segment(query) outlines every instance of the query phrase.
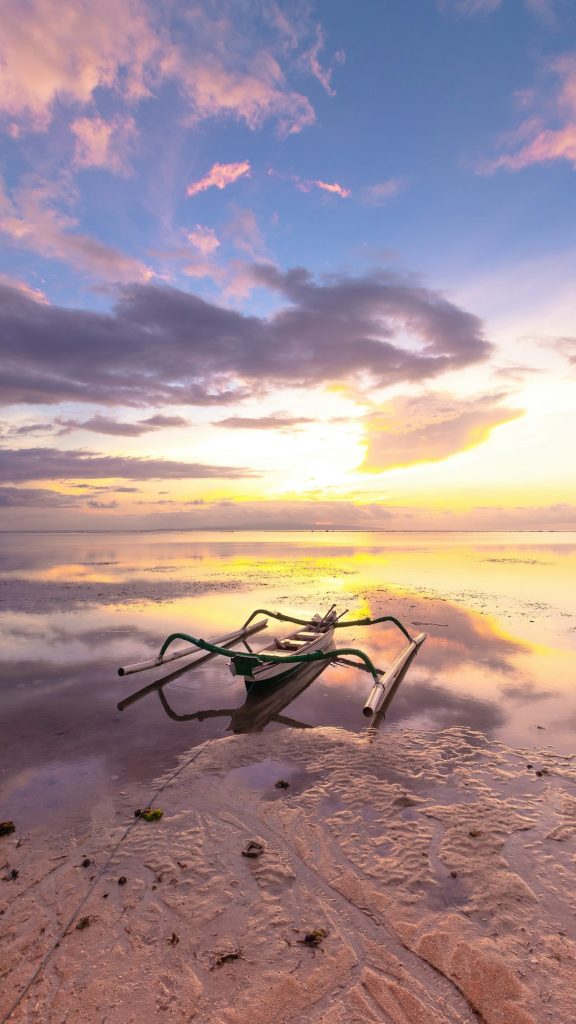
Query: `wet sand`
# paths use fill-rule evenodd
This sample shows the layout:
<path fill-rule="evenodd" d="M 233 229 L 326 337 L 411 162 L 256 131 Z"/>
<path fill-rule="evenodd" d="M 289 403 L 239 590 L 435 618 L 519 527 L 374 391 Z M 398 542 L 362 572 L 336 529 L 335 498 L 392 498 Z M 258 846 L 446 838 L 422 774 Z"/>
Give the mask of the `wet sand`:
<path fill-rule="evenodd" d="M 438 1024 L 575 1022 L 576 760 L 574 537 L 399 537 L 319 534 L 293 537 L 81 536 L 4 538 L 0 544 L 1 698 L 0 820 L 13 817 L 17 832 L 0 839 L 0 1021 L 25 991 L 10 1021 L 101 1024 L 163 1020 L 233 1024 L 267 1022 Z M 397 694 L 381 733 L 367 732 L 361 709 L 368 687 L 363 675 L 333 666 L 317 677 L 290 683 L 270 701 L 247 699 L 242 683 L 217 662 L 169 683 L 162 704 L 154 693 L 119 713 L 117 702 L 150 681 L 148 675 L 118 679 L 116 667 L 155 654 L 163 637 L 177 627 L 207 636 L 239 624 L 255 606 L 312 613 L 333 603 L 356 614 L 393 614 L 430 636 Z M 352 630 L 346 640 L 366 649 L 377 665 L 388 666 L 403 643 L 392 629 Z M 162 821 L 147 823 L 133 816 L 159 790 Z M 241 855 L 248 840 L 261 841 L 264 853 L 253 860 Z"/>
<path fill-rule="evenodd" d="M 355 733 L 326 728 L 218 738 L 181 756 L 178 775 L 160 777 L 151 790 L 164 787 L 153 803 L 164 811 L 161 821 L 146 822 L 132 815 L 151 798 L 134 787 L 118 795 L 114 828 L 95 807 L 90 825 L 63 848 L 60 836 L 19 832 L 0 840 L 2 935 L 2 1012 L 7 1011 L 47 955 L 46 965 L 10 1019 L 14 1021 L 81 1022 L 203 1021 L 213 1024 L 392 1022 L 396 1024 L 538 1024 L 576 1020 L 576 758 L 514 750 L 460 727 L 435 733 Z M 262 843 L 263 853 L 253 860 L 241 855 L 250 839 Z M 315 931 L 318 945 L 304 941 Z M 110 864 L 106 858 L 120 840 Z"/>

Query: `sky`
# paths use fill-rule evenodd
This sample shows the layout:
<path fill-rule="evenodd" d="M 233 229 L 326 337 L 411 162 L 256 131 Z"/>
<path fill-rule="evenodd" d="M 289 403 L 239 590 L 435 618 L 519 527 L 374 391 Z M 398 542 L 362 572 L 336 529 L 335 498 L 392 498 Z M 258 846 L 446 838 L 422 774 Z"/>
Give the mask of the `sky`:
<path fill-rule="evenodd" d="M 0 530 L 196 529 L 576 530 L 576 461 L 572 451 L 576 392 L 576 4 L 572 0 L 256 0 L 0 0 Z"/>

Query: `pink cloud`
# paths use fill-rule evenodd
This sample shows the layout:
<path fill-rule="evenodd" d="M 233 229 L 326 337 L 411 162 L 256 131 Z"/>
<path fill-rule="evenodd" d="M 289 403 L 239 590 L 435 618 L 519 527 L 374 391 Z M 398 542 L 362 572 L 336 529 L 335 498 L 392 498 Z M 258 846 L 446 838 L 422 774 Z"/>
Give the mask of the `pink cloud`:
<path fill-rule="evenodd" d="M 552 63 L 552 71 L 560 77 L 561 85 L 558 100 L 558 106 L 561 113 L 572 121 L 576 120 L 576 54 L 572 53 L 558 58 Z"/>
<path fill-rule="evenodd" d="M 395 197 L 408 188 L 408 182 L 406 178 L 400 177 L 385 180 L 363 189 L 362 196 L 362 202 L 366 205 L 371 205 L 376 206 L 383 205 L 389 200 Z"/>
<path fill-rule="evenodd" d="M 236 249 L 246 254 L 253 259 L 261 259 L 265 257 L 266 251 L 266 246 L 254 211 L 248 208 L 235 207 L 230 221 L 226 227 L 226 234 Z"/>
<path fill-rule="evenodd" d="M 267 172 L 268 176 L 290 181 L 294 183 L 299 190 L 303 192 L 310 192 L 313 188 L 317 188 L 328 193 L 338 195 L 342 198 L 348 198 L 351 194 L 351 190 L 346 188 L 338 183 L 329 183 L 319 179 L 305 179 L 295 174 L 285 174 L 269 168 Z"/>
<path fill-rule="evenodd" d="M 303 32 L 302 18 L 290 19 L 289 15 L 286 11 L 281 9 L 278 3 L 273 0 L 269 0 L 265 6 L 264 11 L 267 20 L 276 30 L 280 36 L 283 44 L 286 49 L 294 49 L 299 45 Z M 301 14 L 300 10 L 297 14 Z"/>
<path fill-rule="evenodd" d="M 26 282 L 18 278 L 15 278 L 10 275 L 0 273 L 0 285 L 8 286 L 22 293 L 28 298 L 45 305 L 50 303 L 45 293 L 41 289 L 37 289 L 31 286 Z"/>
<path fill-rule="evenodd" d="M 208 259 L 201 260 L 189 261 L 183 266 L 182 271 L 185 276 L 197 279 L 209 279 L 221 286 L 226 282 L 227 278 L 226 271 L 219 265 Z"/>
<path fill-rule="evenodd" d="M 12 199 L 0 191 L 0 232 L 6 235 L 16 246 L 36 253 L 42 256 L 61 260 L 99 280 L 113 282 L 143 282 L 152 279 L 152 271 L 140 261 L 87 235 L 75 231 L 79 222 L 72 216 L 57 207 L 56 203 L 70 203 L 71 197 L 62 185 L 36 179 L 29 182 L 17 191 Z"/>
<path fill-rule="evenodd" d="M 480 163 L 477 168 L 478 173 L 491 174 L 500 169 L 518 171 L 530 166 L 562 160 L 566 160 L 576 168 L 576 55 L 572 54 L 555 59 L 547 69 L 559 79 L 559 83 L 548 104 L 555 122 L 554 126 L 546 127 L 541 117 L 534 117 L 523 121 L 507 139 L 507 147 L 513 151 L 505 153 L 493 160 Z M 535 94 L 528 93 L 529 98 Z"/>
<path fill-rule="evenodd" d="M 149 0 L 102 0 L 97 4 L 81 3 L 77 0 L 59 0 L 56 17 L 54 0 L 25 0 L 3 0 L 2 35 L 0 42 L 0 109 L 7 117 L 7 129 L 11 132 L 47 130 L 56 105 L 92 106 L 98 90 L 107 89 L 132 107 L 142 99 L 158 92 L 158 87 L 172 80 L 186 103 L 189 122 L 215 117 L 235 117 L 256 130 L 268 119 L 275 120 L 280 136 L 296 133 L 315 121 L 315 111 L 306 96 L 290 89 L 278 58 L 291 58 L 292 65 L 299 66 L 296 50 L 311 29 L 307 17 L 301 25 L 283 15 L 278 6 L 271 12 L 262 8 L 253 13 L 259 31 L 274 24 L 276 38 L 265 39 L 259 50 L 254 45 L 254 24 L 248 29 L 241 14 L 222 14 L 205 6 L 153 2 Z M 330 71 L 324 70 L 318 62 L 319 40 L 307 54 L 308 68 L 329 87 Z M 188 20 L 191 30 L 181 30 Z"/>
<path fill-rule="evenodd" d="M 348 198 L 351 194 L 350 190 L 345 188 L 337 183 L 328 183 L 321 180 L 313 180 L 309 184 L 330 193 L 339 195 L 343 198 Z"/>
<path fill-rule="evenodd" d="M 150 22 L 146 5 L 140 0 L 99 0 L 98 4 L 80 4 L 75 0 L 60 0 L 56 9 L 52 0 L 28 0 L 24 9 L 21 0 L 4 0 L 2 15 L 2 40 L 0 44 L 0 108 L 11 117 L 20 120 L 31 130 L 45 130 L 51 121 L 55 101 L 88 104 L 98 86 L 113 88 L 126 98 L 136 101 L 149 93 L 148 80 L 152 77 L 161 42 Z"/>
<path fill-rule="evenodd" d="M 212 56 L 200 58 L 191 63 L 184 51 L 174 50 L 163 64 L 164 71 L 177 78 L 191 105 L 192 120 L 229 115 L 244 120 L 250 129 L 257 129 L 268 119 L 275 119 L 281 136 L 296 133 L 315 122 L 315 113 L 308 99 L 301 94 L 288 90 L 279 64 L 271 53 L 262 50 L 252 57 L 248 68 L 227 66 L 229 61 Z"/>
<path fill-rule="evenodd" d="M 242 176 L 250 174 L 251 166 L 248 161 L 227 164 L 215 163 L 207 174 L 199 180 L 190 184 L 187 188 L 187 195 L 192 197 L 209 188 L 214 187 L 222 190 L 239 179 Z"/>
<path fill-rule="evenodd" d="M 320 63 L 319 56 L 325 45 L 325 38 L 321 25 L 316 25 L 316 37 L 314 42 L 310 49 L 301 57 L 301 63 L 320 83 L 330 96 L 335 96 L 335 91 L 331 83 L 333 71 L 333 67 L 324 68 Z M 345 55 L 343 51 L 337 51 L 333 58 L 334 63 L 343 63 L 345 60 Z"/>
<path fill-rule="evenodd" d="M 186 238 L 192 245 L 196 249 L 205 257 L 209 257 L 214 255 L 220 244 L 215 232 L 212 228 L 196 224 L 194 230 L 186 232 Z"/>
<path fill-rule="evenodd" d="M 501 168 L 513 171 L 521 170 L 532 165 L 551 162 L 562 159 L 570 161 L 576 169 L 576 123 L 559 130 L 544 130 L 538 133 L 532 141 L 513 154 L 505 155 L 490 162 L 484 167 L 485 173 L 491 173 Z"/>
<path fill-rule="evenodd" d="M 108 121 L 100 117 L 75 119 L 70 126 L 75 138 L 75 147 L 73 163 L 76 168 L 81 169 L 92 167 L 105 169 L 117 174 L 124 175 L 128 174 L 127 151 L 130 143 L 136 135 L 136 126 L 133 117 L 118 115 Z"/>
<path fill-rule="evenodd" d="M 314 180 L 302 179 L 297 176 L 292 176 L 292 180 L 296 182 L 298 188 L 302 191 L 308 192 L 314 187 L 332 194 L 336 194 L 343 198 L 347 198 L 351 195 L 351 191 L 337 183 L 328 183 L 318 179 Z"/>

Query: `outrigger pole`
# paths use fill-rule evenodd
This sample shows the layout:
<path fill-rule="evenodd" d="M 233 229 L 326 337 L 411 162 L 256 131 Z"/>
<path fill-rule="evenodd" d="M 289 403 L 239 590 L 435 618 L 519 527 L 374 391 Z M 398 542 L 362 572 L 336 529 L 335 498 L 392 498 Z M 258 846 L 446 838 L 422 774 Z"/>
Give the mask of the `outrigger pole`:
<path fill-rule="evenodd" d="M 157 657 L 149 660 L 118 668 L 118 675 L 123 676 L 139 672 L 162 665 L 177 659 L 197 653 L 189 647 L 167 655 L 163 654 L 167 644 L 165 644 Z M 245 626 L 212 639 L 212 645 L 217 645 L 225 643 L 236 643 L 261 630 L 267 626 L 267 620 L 262 620 L 249 627 Z M 221 650 L 215 650 L 200 659 L 203 662 L 220 654 Z M 204 642 L 198 643 L 184 634 L 184 639 L 190 639 L 196 647 L 201 647 Z"/>
<path fill-rule="evenodd" d="M 397 657 L 386 673 L 386 690 L 384 683 L 379 680 L 375 681 L 374 685 L 364 706 L 363 711 L 364 716 L 370 718 L 386 709 L 383 705 L 388 705 L 397 687 L 400 683 L 414 655 L 427 637 L 427 633 L 421 633 L 412 640 Z"/>

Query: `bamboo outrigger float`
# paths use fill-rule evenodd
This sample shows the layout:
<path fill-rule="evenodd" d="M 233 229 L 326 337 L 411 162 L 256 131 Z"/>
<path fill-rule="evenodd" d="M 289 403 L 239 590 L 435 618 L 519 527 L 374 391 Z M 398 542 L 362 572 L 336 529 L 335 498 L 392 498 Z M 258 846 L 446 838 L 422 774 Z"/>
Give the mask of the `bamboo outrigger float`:
<path fill-rule="evenodd" d="M 294 676 L 312 663 L 335 664 L 358 668 L 369 673 L 373 680 L 373 687 L 363 707 L 363 714 L 370 719 L 386 707 L 427 635 L 423 632 L 413 638 L 399 620 L 391 616 L 340 621 L 345 612 L 338 615 L 333 605 L 324 616 L 317 615 L 306 619 L 264 609 L 256 609 L 239 629 L 207 640 L 181 632 L 170 634 L 163 643 L 156 658 L 120 668 L 118 672 L 122 676 L 161 666 L 185 656 L 198 655 L 186 668 L 195 667 L 216 656 L 228 657 L 232 674 L 243 677 L 248 693 L 282 683 Z M 334 633 L 336 629 L 380 624 L 388 621 L 400 630 L 408 642 L 387 671 L 377 668 L 367 654 L 356 647 L 334 647 Z M 249 638 L 267 626 L 267 618 L 252 621 L 260 615 L 295 624 L 299 628 L 283 638 L 273 640 L 268 646 L 255 652 L 250 646 Z M 189 647 L 168 653 L 170 647 L 177 639 L 186 642 Z M 154 683 L 139 692 L 138 697 L 158 686 Z M 232 650 L 239 642 L 244 646 L 242 651 Z M 386 683 L 381 679 L 386 674 Z"/>

